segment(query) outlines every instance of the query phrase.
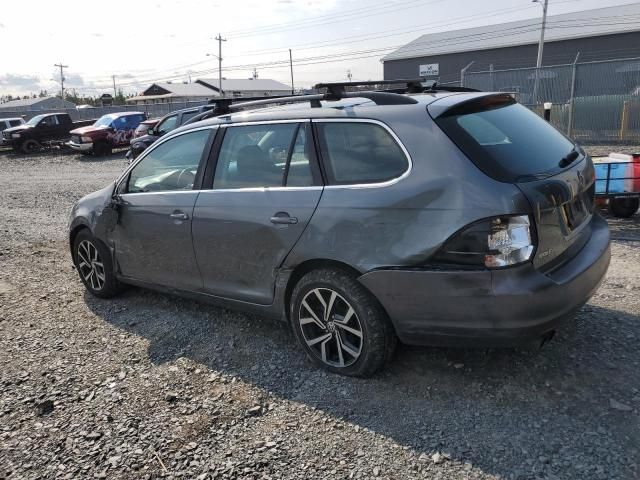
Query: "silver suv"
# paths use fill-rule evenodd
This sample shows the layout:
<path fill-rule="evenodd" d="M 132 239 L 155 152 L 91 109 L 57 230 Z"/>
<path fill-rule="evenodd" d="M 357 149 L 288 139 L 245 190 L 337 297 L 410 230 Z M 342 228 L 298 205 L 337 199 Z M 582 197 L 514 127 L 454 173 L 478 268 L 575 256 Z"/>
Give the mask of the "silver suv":
<path fill-rule="evenodd" d="M 596 290 L 610 262 L 608 225 L 594 209 L 594 169 L 590 158 L 575 144 L 507 94 L 411 87 L 414 93 L 347 92 L 342 84 L 331 84 L 327 93 L 278 100 L 292 105 L 258 108 L 267 101 L 228 105 L 222 115 L 179 128 L 152 145 L 112 184 L 79 200 L 71 212 L 69 239 L 74 263 L 85 287 L 96 296 L 112 297 L 127 283 L 191 296 L 289 322 L 303 349 L 316 364 L 346 375 L 368 376 L 380 369 L 391 356 L 398 338 L 408 344 L 510 345 L 551 336 L 561 320 L 578 310 Z"/>

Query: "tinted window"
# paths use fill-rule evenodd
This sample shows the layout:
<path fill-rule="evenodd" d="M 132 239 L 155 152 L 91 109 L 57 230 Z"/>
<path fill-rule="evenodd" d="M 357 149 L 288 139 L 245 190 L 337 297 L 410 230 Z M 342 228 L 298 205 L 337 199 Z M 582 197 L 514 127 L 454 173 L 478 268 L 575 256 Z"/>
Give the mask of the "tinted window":
<path fill-rule="evenodd" d="M 184 134 L 171 139 L 161 144 L 142 159 L 131 171 L 128 186 L 128 193 L 134 193 L 155 191 L 188 190 L 192 189 L 202 154 L 211 130 L 207 129 Z"/>
<path fill-rule="evenodd" d="M 53 126 L 58 124 L 56 115 L 52 115 L 47 117 L 43 118 L 39 125 L 40 126 Z"/>
<path fill-rule="evenodd" d="M 574 148 L 574 144 L 543 119 L 525 107 L 510 100 L 499 103 L 478 104 L 435 120 L 445 132 L 476 165 L 487 174 L 501 181 L 510 182 L 527 180 L 527 176 L 553 172 L 560 169 L 558 162 Z"/>
<path fill-rule="evenodd" d="M 184 112 L 182 115 L 182 119 L 181 120 L 182 124 L 183 124 L 193 117 L 199 113 L 197 110 L 193 110 L 195 111 Z"/>
<path fill-rule="evenodd" d="M 288 156 L 298 126 L 294 123 L 284 124 L 254 125 L 227 128 L 218 158 L 214 180 L 214 188 L 238 188 L 283 186 L 285 169 L 287 164 Z M 305 148 L 298 146 L 299 151 Z"/>
<path fill-rule="evenodd" d="M 330 182 L 334 184 L 350 184 L 375 183 L 389 180 L 400 176 L 408 169 L 408 159 L 398 144 L 386 129 L 376 124 L 370 123 L 338 122 L 327 123 L 318 123 L 322 156 Z"/>
<path fill-rule="evenodd" d="M 305 128 L 301 127 L 298 131 L 294 145 L 289 165 L 286 169 L 286 178 L 285 182 L 286 186 L 309 186 L 313 185 L 313 179 L 310 162 L 309 148 L 311 147 L 311 142 L 306 141 L 307 134 Z"/>
<path fill-rule="evenodd" d="M 23 123 L 19 120 L 10 120 L 9 123 L 10 126 L 13 127 L 21 125 Z"/>
<path fill-rule="evenodd" d="M 163 135 L 176 128 L 177 116 L 178 115 L 173 115 L 167 118 L 158 125 L 157 130 L 159 135 Z"/>

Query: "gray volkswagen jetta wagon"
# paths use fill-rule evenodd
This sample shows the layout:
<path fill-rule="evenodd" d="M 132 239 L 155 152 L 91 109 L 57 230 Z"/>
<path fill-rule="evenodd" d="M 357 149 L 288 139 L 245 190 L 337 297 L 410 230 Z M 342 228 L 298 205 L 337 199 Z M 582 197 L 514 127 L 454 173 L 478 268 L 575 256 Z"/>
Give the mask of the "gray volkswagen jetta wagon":
<path fill-rule="evenodd" d="M 328 93 L 279 99 L 244 103 L 221 102 L 213 117 L 183 126 L 152 145 L 112 184 L 79 200 L 70 214 L 69 237 L 73 261 L 82 282 L 93 295 L 106 298 L 117 294 L 125 283 L 211 300 L 224 307 L 240 309 L 288 321 L 309 359 L 329 370 L 347 375 L 368 376 L 380 369 L 391 356 L 397 341 L 421 345 L 506 346 L 550 338 L 561 321 L 573 315 L 594 293 L 606 273 L 610 258 L 608 223 L 594 210 L 594 166 L 581 148 L 507 94 L 422 86 L 409 82 L 409 90 L 348 92 L 342 84 L 325 84 Z"/>

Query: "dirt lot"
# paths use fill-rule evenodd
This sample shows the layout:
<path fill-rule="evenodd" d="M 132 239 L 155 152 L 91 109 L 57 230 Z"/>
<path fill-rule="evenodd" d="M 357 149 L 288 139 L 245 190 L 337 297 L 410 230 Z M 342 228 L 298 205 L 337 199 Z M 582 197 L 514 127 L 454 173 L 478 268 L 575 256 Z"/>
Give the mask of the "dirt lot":
<path fill-rule="evenodd" d="M 132 287 L 116 300 L 104 301 L 87 296 L 70 264 L 65 228 L 69 209 L 79 197 L 112 181 L 124 165 L 121 154 L 104 159 L 48 154 L 26 157 L 0 153 L 0 479 L 83 478 L 273 478 L 586 479 L 639 479 L 640 467 L 640 214 L 631 220 L 612 221 L 612 264 L 603 287 L 581 313 L 541 350 L 462 350 L 401 347 L 389 369 L 370 380 L 344 378 L 317 370 L 306 361 L 286 328 L 278 323 Z"/>

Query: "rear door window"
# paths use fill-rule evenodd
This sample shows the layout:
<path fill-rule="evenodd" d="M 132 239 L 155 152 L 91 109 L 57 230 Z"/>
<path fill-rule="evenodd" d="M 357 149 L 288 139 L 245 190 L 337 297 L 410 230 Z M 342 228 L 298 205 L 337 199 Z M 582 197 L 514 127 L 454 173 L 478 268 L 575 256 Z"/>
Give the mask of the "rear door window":
<path fill-rule="evenodd" d="M 306 128 L 302 124 L 299 129 L 297 123 L 288 123 L 284 124 L 273 124 L 238 126 L 227 128 L 217 162 L 213 185 L 214 189 L 273 187 L 292 186 L 308 186 L 313 184 L 309 160 Z"/>
<path fill-rule="evenodd" d="M 464 104 L 437 118 L 436 122 L 461 150 L 486 174 L 500 181 L 511 182 L 532 180 L 541 175 L 551 175 L 561 170 L 560 161 L 574 149 L 574 144 L 550 124 L 527 108 L 506 97 L 502 99 L 486 99 L 466 105 Z"/>
<path fill-rule="evenodd" d="M 409 167 L 407 156 L 392 135 L 384 128 L 378 124 L 366 122 L 318 122 L 317 127 L 319 135 L 321 155 L 328 178 L 330 184 L 357 184 L 378 183 L 391 180 L 400 177 Z"/>
<path fill-rule="evenodd" d="M 13 127 L 21 125 L 23 123 L 19 120 L 10 120 L 9 123 L 11 127 Z"/>

